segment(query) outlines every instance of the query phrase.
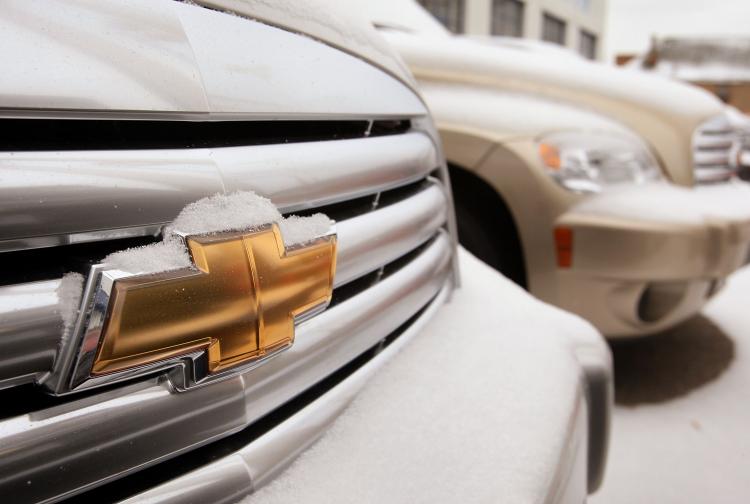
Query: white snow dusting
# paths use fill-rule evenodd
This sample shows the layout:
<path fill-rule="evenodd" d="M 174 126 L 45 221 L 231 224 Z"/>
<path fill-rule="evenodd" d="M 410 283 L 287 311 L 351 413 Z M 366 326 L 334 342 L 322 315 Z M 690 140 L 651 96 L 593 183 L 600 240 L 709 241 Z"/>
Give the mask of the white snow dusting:
<path fill-rule="evenodd" d="M 118 252 L 109 255 L 102 261 L 112 268 L 133 273 L 153 273 L 189 267 L 191 263 L 188 252 L 183 242 L 176 233 L 189 234 L 208 234 L 229 231 L 242 231 L 254 229 L 273 222 L 279 226 L 284 242 L 287 247 L 306 242 L 327 233 L 333 223 L 328 217 L 320 213 L 307 217 L 292 216 L 285 218 L 269 199 L 259 196 L 253 192 L 244 191 L 230 194 L 219 194 L 199 200 L 186 206 L 167 229 L 162 242 Z"/>
<path fill-rule="evenodd" d="M 285 472 L 242 503 L 344 503 L 543 502 L 554 478 L 580 395 L 580 366 L 574 355 L 574 348 L 587 345 L 606 362 L 609 354 L 603 339 L 590 325 L 579 318 L 538 301 L 465 251 L 459 252 L 463 283 L 449 304 L 443 306 L 414 339 L 381 368 L 321 439 L 301 455 Z"/>
<path fill-rule="evenodd" d="M 286 218 L 279 222 L 279 227 L 284 241 L 287 246 L 300 244 L 308 241 L 317 236 L 322 236 L 329 232 L 332 222 L 327 216 L 321 213 L 317 213 L 308 217 L 302 217 L 293 215 Z"/>
<path fill-rule="evenodd" d="M 176 231 L 187 234 L 219 232 L 229 230 L 238 230 L 256 227 L 273 222 L 279 222 L 284 218 L 269 199 L 259 196 L 253 192 L 236 192 L 231 194 L 217 194 L 189 204 L 184 208 L 169 227 L 167 235 L 172 231 Z"/>
<path fill-rule="evenodd" d="M 140 247 L 133 248 L 113 253 L 107 256 L 102 262 L 107 264 L 110 268 L 132 273 L 152 273 L 175 270 L 191 266 L 191 261 L 187 249 L 180 239 L 168 236 L 163 241 Z"/>
<path fill-rule="evenodd" d="M 59 285 L 56 290 L 56 294 L 58 298 L 58 308 L 63 324 L 63 339 L 69 334 L 75 323 L 78 315 L 84 280 L 83 276 L 77 273 L 67 273 L 62 278 Z"/>
<path fill-rule="evenodd" d="M 599 216 L 638 219 L 651 222 L 691 225 L 701 225 L 712 219 L 725 219 L 729 221 L 750 221 L 750 187 L 744 183 L 725 183 L 712 186 L 701 186 L 691 189 L 679 187 L 669 184 L 654 184 L 639 186 L 630 186 L 613 189 L 586 198 L 574 207 L 574 212 Z"/>

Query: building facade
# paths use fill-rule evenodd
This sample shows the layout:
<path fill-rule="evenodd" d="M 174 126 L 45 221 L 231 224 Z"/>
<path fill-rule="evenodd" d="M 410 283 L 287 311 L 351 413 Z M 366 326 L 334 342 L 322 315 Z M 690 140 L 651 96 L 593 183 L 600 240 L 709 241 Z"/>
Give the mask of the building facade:
<path fill-rule="evenodd" d="M 602 59 L 604 54 L 602 45 L 606 18 L 606 0 L 418 0 L 452 32 L 474 35 L 490 35 L 520 37 L 542 40 L 562 45 L 574 50 L 591 59 Z"/>

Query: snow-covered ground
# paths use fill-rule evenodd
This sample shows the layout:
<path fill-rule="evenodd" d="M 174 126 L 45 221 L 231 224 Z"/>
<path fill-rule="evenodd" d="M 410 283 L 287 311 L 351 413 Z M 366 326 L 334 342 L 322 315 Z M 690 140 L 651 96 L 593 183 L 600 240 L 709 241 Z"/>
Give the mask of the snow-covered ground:
<path fill-rule="evenodd" d="M 611 450 L 603 487 L 589 501 L 594 504 L 641 503 L 750 503 L 750 266 L 733 276 L 724 290 L 704 310 L 702 315 L 656 337 L 613 345 L 615 368 L 617 404 L 614 417 Z"/>

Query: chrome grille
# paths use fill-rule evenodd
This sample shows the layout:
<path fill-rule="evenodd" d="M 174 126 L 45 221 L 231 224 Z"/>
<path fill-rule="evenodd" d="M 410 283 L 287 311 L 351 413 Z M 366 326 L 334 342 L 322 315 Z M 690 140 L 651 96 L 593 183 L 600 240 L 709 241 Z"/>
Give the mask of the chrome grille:
<path fill-rule="evenodd" d="M 0 162 L 0 213 L 3 217 L 0 255 L 14 256 L 16 268 L 45 269 L 30 258 L 70 257 L 65 251 L 78 246 L 78 267 L 101 260 L 97 252 L 130 242 L 132 236 L 156 234 L 189 202 L 219 191 L 252 190 L 270 198 L 285 212 L 325 211 L 337 221 L 339 248 L 334 294 L 335 302 L 327 311 L 298 325 L 295 345 L 281 356 L 243 375 L 186 393 L 174 393 L 161 376 L 61 398 L 46 395 L 38 385 L 56 365 L 62 325 L 58 295 L 60 265 L 31 281 L 0 286 L 0 389 L 0 399 L 16 401 L 0 420 L 0 492 L 25 502 L 62 500 L 243 430 L 378 344 L 427 306 L 452 279 L 453 240 L 447 228 L 450 214 L 444 171 L 432 138 L 417 127 L 378 136 L 307 142 L 190 149 L 1 152 Z M 86 248 L 74 244 L 86 240 Z"/>
<path fill-rule="evenodd" d="M 705 184 L 725 181 L 731 179 L 737 172 L 737 157 L 741 142 L 741 137 L 731 123 L 728 117 L 722 115 L 708 121 L 701 125 L 696 131 L 693 137 L 693 157 L 695 178 L 696 184 Z"/>

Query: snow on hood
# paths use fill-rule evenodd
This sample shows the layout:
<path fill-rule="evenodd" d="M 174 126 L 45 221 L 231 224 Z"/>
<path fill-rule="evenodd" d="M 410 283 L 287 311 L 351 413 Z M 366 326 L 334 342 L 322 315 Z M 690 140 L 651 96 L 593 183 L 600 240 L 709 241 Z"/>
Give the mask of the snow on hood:
<path fill-rule="evenodd" d="M 495 77 L 503 78 L 520 91 L 528 90 L 551 96 L 560 96 L 561 91 L 573 91 L 577 95 L 596 95 L 656 110 L 660 113 L 694 115 L 704 119 L 721 111 L 721 103 L 709 93 L 656 76 L 643 75 L 581 58 L 563 57 L 539 44 L 525 43 L 512 44 L 502 37 L 495 41 L 490 37 L 479 39 L 446 35 L 445 30 L 434 28 L 435 19 L 414 0 L 381 0 L 377 3 L 366 0 L 347 0 L 347 6 L 368 16 L 375 25 L 402 26 L 401 33 L 388 32 L 387 36 L 418 77 L 422 71 L 438 71 L 446 75 L 460 76 L 464 79 Z"/>
<path fill-rule="evenodd" d="M 721 112 L 723 106 L 719 100 L 706 91 L 662 77 L 615 67 L 581 58 L 553 56 L 544 51 L 532 51 L 505 45 L 499 45 L 458 37 L 418 36 L 392 33 L 388 35 L 417 76 L 441 75 L 449 79 L 458 78 L 462 81 L 492 82 L 499 87 L 563 99 L 589 108 L 600 98 L 597 108 L 604 112 L 605 100 L 641 107 L 662 116 L 675 117 L 697 123 Z"/>
<path fill-rule="evenodd" d="M 490 40 L 478 41 L 464 37 L 452 36 L 425 26 L 427 22 L 412 22 L 412 16 L 401 16 L 402 8 L 416 9 L 422 17 L 432 17 L 413 0 L 381 0 L 390 7 L 369 8 L 367 0 L 350 0 L 345 3 L 352 9 L 359 9 L 371 16 L 374 24 L 388 27 L 399 26 L 403 28 L 381 31 L 404 59 L 420 83 L 440 82 L 491 89 L 501 93 L 524 93 L 530 96 L 559 101 L 604 115 L 622 123 L 644 138 L 657 153 L 672 181 L 681 185 L 691 186 L 695 182 L 692 167 L 692 135 L 699 125 L 722 113 L 725 104 L 706 90 L 657 75 L 625 69 L 568 56 L 563 57 L 548 50 L 540 50 L 529 44 L 496 43 Z M 461 124 L 474 128 L 473 118 L 483 113 L 483 109 L 476 110 Z M 435 112 L 436 121 L 440 124 L 442 120 L 439 112 Z"/>
<path fill-rule="evenodd" d="M 580 400 L 581 370 L 576 351 L 583 348 L 603 366 L 609 365 L 610 353 L 602 337 L 584 320 L 540 302 L 461 248 L 459 256 L 463 286 L 392 359 L 383 365 L 319 441 L 301 455 L 286 471 L 241 503 L 393 503 L 496 502 L 523 503 L 544 502 L 559 469 Z"/>
<path fill-rule="evenodd" d="M 196 3 L 221 10 L 239 14 L 316 38 L 347 52 L 353 53 L 383 68 L 414 88 L 415 84 L 410 72 L 390 46 L 374 29 L 369 18 L 363 16 L 360 10 L 347 8 L 347 0 L 258 0 L 192 0 Z"/>
<path fill-rule="evenodd" d="M 459 125 L 468 124 L 483 131 L 485 136 L 503 142 L 515 139 L 537 138 L 544 134 L 561 131 L 596 132 L 607 132 L 622 136 L 636 137 L 638 142 L 643 141 L 631 129 L 605 115 L 562 101 L 543 98 L 519 92 L 507 92 L 499 93 L 490 87 L 478 87 L 465 84 L 452 84 L 443 82 L 432 81 L 422 83 L 422 93 L 428 102 L 433 113 L 443 125 Z"/>
<path fill-rule="evenodd" d="M 0 82 L 0 106 L 13 109 L 45 109 L 49 115 L 64 115 L 64 111 L 106 111 L 113 117 L 133 118 L 132 113 L 143 111 L 168 115 L 185 113 L 204 118 L 239 113 L 259 117 L 345 115 L 364 117 L 383 115 L 424 115 L 424 107 L 414 90 L 413 79 L 403 63 L 367 20 L 340 9 L 330 0 L 222 0 L 199 2 L 211 8 L 169 0 L 107 0 L 46 3 L 43 10 L 34 2 L 3 1 L 0 34 L 0 64 L 15 71 L 5 73 Z"/>
<path fill-rule="evenodd" d="M 326 216 L 320 213 L 307 217 L 292 216 L 284 217 L 270 200 L 248 191 L 227 194 L 219 194 L 199 200 L 186 206 L 166 230 L 163 241 L 110 254 L 102 262 L 115 269 L 131 273 L 153 273 L 189 267 L 192 265 L 186 246 L 179 234 L 188 235 L 250 230 L 273 222 L 279 226 L 284 242 L 287 247 L 306 242 L 329 232 L 333 222 Z"/>

